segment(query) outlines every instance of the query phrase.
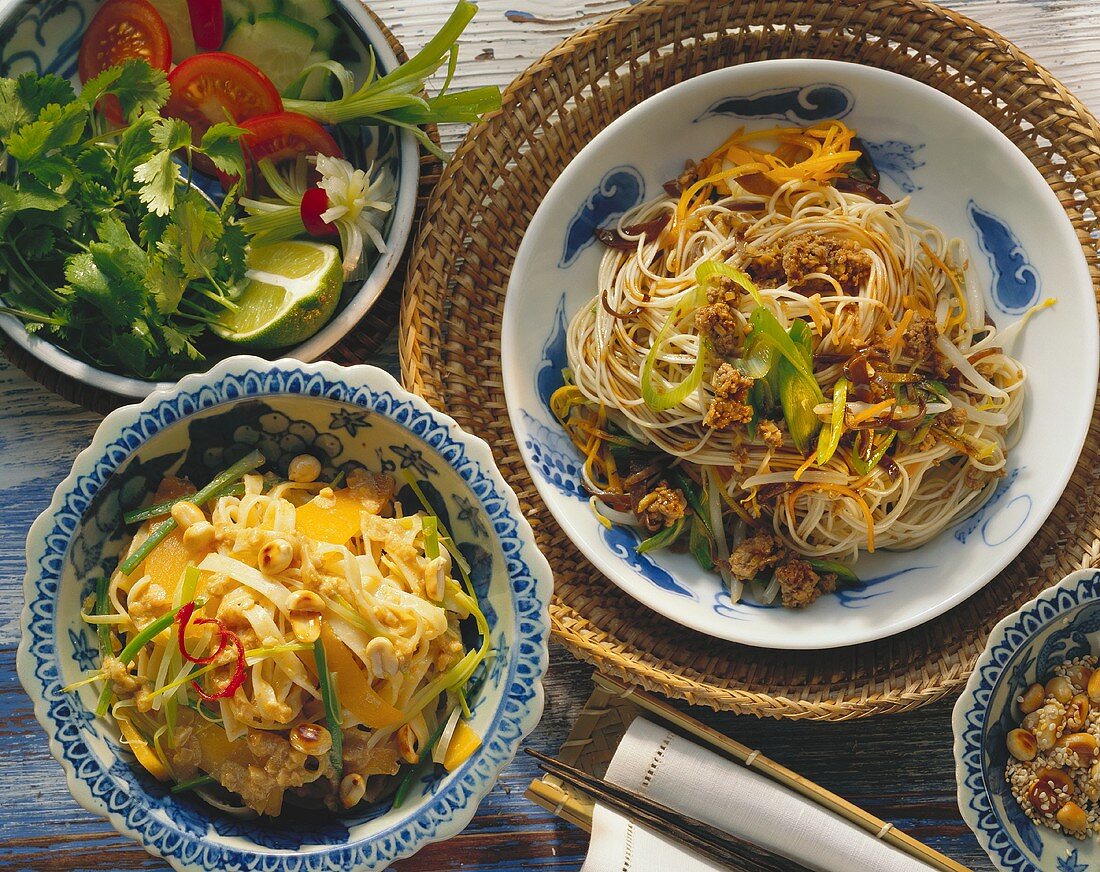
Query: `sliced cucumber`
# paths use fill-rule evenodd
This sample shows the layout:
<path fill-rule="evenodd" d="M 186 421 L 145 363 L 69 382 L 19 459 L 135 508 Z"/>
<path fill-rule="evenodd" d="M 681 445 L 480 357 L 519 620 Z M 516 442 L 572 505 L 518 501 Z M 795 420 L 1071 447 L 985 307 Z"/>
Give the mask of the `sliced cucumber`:
<path fill-rule="evenodd" d="M 254 22 L 259 15 L 277 13 L 281 11 L 282 5 L 281 0 L 222 0 L 224 11 L 227 17 L 230 27 L 241 21 Z"/>
<path fill-rule="evenodd" d="M 187 0 L 152 0 L 152 4 L 164 22 L 171 39 L 173 61 L 177 64 L 196 53 L 196 45 L 193 36 Z"/>
<path fill-rule="evenodd" d="M 316 29 L 318 34 L 314 46 L 315 51 L 325 52 L 330 54 L 340 31 L 339 25 L 327 18 L 323 18 L 318 20 L 307 22 Z"/>
<path fill-rule="evenodd" d="M 254 22 L 241 21 L 236 25 L 226 41 L 223 50 L 248 60 L 264 72 L 280 92 L 284 91 L 301 73 L 312 50 L 318 32 L 308 25 L 277 13 L 259 14 Z"/>
<path fill-rule="evenodd" d="M 333 14 L 336 9 L 332 0 L 284 0 L 283 13 L 304 22 L 312 25 L 316 22 Z"/>

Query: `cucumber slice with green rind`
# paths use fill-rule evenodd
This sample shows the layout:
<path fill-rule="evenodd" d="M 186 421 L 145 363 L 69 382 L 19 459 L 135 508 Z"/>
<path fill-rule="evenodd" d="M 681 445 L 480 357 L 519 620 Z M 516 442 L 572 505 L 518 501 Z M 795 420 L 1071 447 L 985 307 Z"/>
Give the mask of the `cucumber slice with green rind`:
<path fill-rule="evenodd" d="M 281 93 L 301 74 L 312 51 L 317 35 L 316 29 L 296 20 L 277 13 L 258 15 L 255 22 L 241 21 L 233 29 L 226 41 L 223 50 L 248 60 L 263 71 Z"/>
<path fill-rule="evenodd" d="M 312 24 L 331 15 L 335 12 L 335 6 L 332 0 L 284 0 L 284 5 L 281 11 L 285 14 L 307 23 Z"/>

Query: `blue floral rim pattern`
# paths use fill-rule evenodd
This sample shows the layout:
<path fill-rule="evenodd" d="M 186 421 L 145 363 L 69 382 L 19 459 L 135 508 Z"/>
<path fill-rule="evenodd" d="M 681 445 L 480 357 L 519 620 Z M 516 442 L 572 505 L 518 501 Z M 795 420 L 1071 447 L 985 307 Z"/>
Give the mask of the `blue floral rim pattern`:
<path fill-rule="evenodd" d="M 89 810 L 108 818 L 113 825 L 180 869 L 316 872 L 330 869 L 381 868 L 430 842 L 454 835 L 466 825 L 501 770 L 542 715 L 542 678 L 547 663 L 548 607 L 552 576 L 515 497 L 496 469 L 486 443 L 461 431 L 454 421 L 403 390 L 391 376 L 371 366 L 340 367 L 330 363 L 306 364 L 288 359 L 272 363 L 253 357 L 235 357 L 222 362 L 206 375 L 188 376 L 171 391 L 154 393 L 140 405 L 121 408 L 104 419 L 91 445 L 77 457 L 70 475 L 57 487 L 50 506 L 35 522 L 29 533 L 22 634 L 18 660 L 20 679 L 35 704 L 35 713 L 49 737 L 51 752 L 61 764 L 75 798 Z M 270 854 L 211 842 L 149 810 L 91 750 L 81 734 L 91 716 L 61 690 L 54 625 L 66 550 L 93 498 L 135 449 L 165 428 L 196 413 L 236 399 L 274 394 L 320 397 L 366 408 L 397 423 L 438 451 L 475 494 L 499 542 L 511 586 L 516 632 L 504 694 L 482 748 L 418 808 L 410 804 L 409 815 L 389 828 L 345 845 L 320 846 L 297 853 Z"/>

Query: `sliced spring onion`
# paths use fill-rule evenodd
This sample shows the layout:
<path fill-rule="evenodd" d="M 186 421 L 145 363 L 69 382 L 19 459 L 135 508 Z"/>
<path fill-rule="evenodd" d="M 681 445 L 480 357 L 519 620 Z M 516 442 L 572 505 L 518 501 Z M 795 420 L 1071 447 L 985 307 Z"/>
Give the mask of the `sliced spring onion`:
<path fill-rule="evenodd" d="M 853 444 L 850 461 L 854 469 L 862 475 L 867 475 L 875 468 L 885 455 L 887 450 L 893 442 L 897 431 L 890 430 L 886 436 L 875 447 L 869 459 L 865 460 L 861 457 L 857 445 Z"/>
<path fill-rule="evenodd" d="M 145 645 L 174 622 L 177 614 L 182 608 L 182 606 L 156 619 L 129 641 L 119 654 L 119 660 L 125 665 L 129 665 Z M 110 681 L 106 681 L 96 708 L 96 714 L 101 717 L 106 715 L 113 695 Z"/>
<path fill-rule="evenodd" d="M 433 560 L 439 557 L 438 519 L 433 515 L 427 515 L 422 519 L 423 531 L 423 538 L 425 555 L 428 560 Z"/>
<path fill-rule="evenodd" d="M 417 760 L 412 766 L 400 784 L 394 796 L 392 808 L 396 809 L 402 804 L 420 771 L 421 767 L 431 754 L 439 740 L 446 726 L 447 720 L 442 718 L 423 749 L 421 749 Z"/>
<path fill-rule="evenodd" d="M 174 505 L 184 501 L 192 501 L 196 494 L 185 494 L 147 507 L 131 510 L 124 515 L 124 522 L 128 525 L 169 515 Z M 235 483 L 210 497 L 214 499 L 225 496 L 239 496 L 244 494 L 244 483 Z"/>
<path fill-rule="evenodd" d="M 846 406 L 848 383 L 846 379 L 842 378 L 835 383 L 832 403 L 831 418 L 828 427 L 823 427 L 819 434 L 817 448 L 817 462 L 820 467 L 826 464 L 833 456 L 838 446 L 843 430 L 844 417 Z"/>
<path fill-rule="evenodd" d="M 111 605 L 109 597 L 110 582 L 108 577 L 102 575 L 96 582 L 95 615 L 100 616 L 110 616 Z M 97 628 L 100 650 L 103 657 L 109 656 L 111 652 L 110 624 L 100 623 Z"/>
<path fill-rule="evenodd" d="M 746 344 L 746 350 L 744 356 L 737 361 L 738 367 L 745 376 L 754 379 L 762 378 L 770 372 L 777 356 L 775 347 L 771 342 L 757 336 L 751 342 Z"/>
<path fill-rule="evenodd" d="M 695 514 L 692 519 L 689 534 L 689 549 L 702 569 L 706 571 L 713 571 L 714 565 L 711 543 L 711 538 L 705 526 L 701 515 Z"/>
<path fill-rule="evenodd" d="M 218 783 L 215 778 L 209 775 L 202 775 L 184 782 L 182 782 L 172 787 L 170 792 L 174 794 L 184 793 L 199 787 L 204 787 Z"/>
<path fill-rule="evenodd" d="M 678 518 L 672 525 L 664 528 L 660 531 L 639 543 L 636 550 L 640 554 L 671 546 L 681 535 L 686 525 L 684 518 Z"/>
<path fill-rule="evenodd" d="M 341 780 L 343 768 L 341 714 L 337 691 L 332 674 L 328 669 L 326 654 L 322 640 L 319 636 L 313 644 L 313 648 L 327 724 L 332 738 L 332 745 L 329 752 L 330 761 L 333 767 L 337 783 Z"/>
<path fill-rule="evenodd" d="M 446 721 L 444 729 L 432 751 L 431 758 L 434 763 L 442 765 L 445 759 L 447 751 L 463 710 L 461 706 L 456 706 L 451 712 Z"/>
<path fill-rule="evenodd" d="M 803 343 L 809 340 L 809 326 L 800 319 L 796 319 L 791 328 L 791 332 L 785 331 L 773 314 L 766 307 L 760 306 L 750 315 L 751 339 L 756 342 L 754 336 L 762 336 L 774 345 L 777 352 L 793 366 L 805 383 L 806 390 L 813 395 L 816 403 L 824 402 L 824 396 L 813 373 L 812 354 L 807 354 L 808 350 Z"/>
<path fill-rule="evenodd" d="M 799 360 L 797 364 L 785 357 L 777 365 L 780 402 L 789 431 L 798 450 L 805 455 L 809 451 L 810 441 L 822 424 L 814 412 L 814 408 L 824 397 L 813 375 L 811 337 L 810 327 L 805 321 L 795 320 L 786 338 L 795 349 Z M 758 308 L 758 312 L 767 311 Z"/>
<path fill-rule="evenodd" d="M 654 411 L 664 411 L 681 403 L 697 389 L 701 383 L 706 361 L 706 349 L 701 340 L 694 365 L 683 380 L 666 390 L 660 390 L 654 383 L 654 370 L 662 347 L 678 322 L 689 313 L 700 306 L 705 297 L 704 286 L 700 285 L 684 296 L 671 312 L 655 338 L 645 358 L 640 377 L 642 398 L 648 407 Z"/>
<path fill-rule="evenodd" d="M 763 305 L 763 299 L 755 285 L 746 273 L 725 263 L 717 261 L 707 261 L 697 267 L 695 274 L 696 282 L 702 285 L 706 285 L 713 276 L 718 275 L 730 278 L 751 294 L 758 307 Z"/>
<path fill-rule="evenodd" d="M 814 571 L 825 574 L 830 573 L 836 575 L 838 583 L 843 586 L 858 586 L 860 581 L 857 575 L 845 564 L 836 561 L 811 558 L 808 561 Z"/>
<path fill-rule="evenodd" d="M 263 465 L 265 459 L 261 452 L 254 450 L 246 455 L 215 478 L 203 488 L 193 495 L 191 501 L 198 505 L 202 505 L 223 488 L 239 479 L 249 472 Z M 154 530 L 144 542 L 120 566 L 121 571 L 129 577 L 135 570 L 148 556 L 176 527 L 175 520 L 168 518 Z"/>

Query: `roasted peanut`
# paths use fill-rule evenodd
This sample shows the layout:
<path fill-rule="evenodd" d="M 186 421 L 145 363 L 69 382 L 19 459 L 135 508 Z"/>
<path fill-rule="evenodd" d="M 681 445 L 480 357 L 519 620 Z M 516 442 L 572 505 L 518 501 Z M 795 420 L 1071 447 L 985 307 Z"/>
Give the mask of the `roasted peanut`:
<path fill-rule="evenodd" d="M 398 749 L 405 761 L 409 763 L 416 763 L 419 758 L 417 753 L 418 739 L 413 729 L 408 723 L 398 729 L 396 736 Z"/>
<path fill-rule="evenodd" d="M 1036 737 L 1039 750 L 1046 751 L 1053 748 L 1064 727 L 1064 717 L 1060 706 L 1054 703 L 1049 703 L 1037 711 L 1038 721 L 1033 731 Z"/>
<path fill-rule="evenodd" d="M 308 644 L 313 643 L 320 634 L 320 618 L 326 607 L 325 601 L 315 591 L 303 589 L 291 593 L 286 602 L 293 631 L 298 641 Z"/>
<path fill-rule="evenodd" d="M 1036 781 L 1029 792 L 1029 800 L 1038 814 L 1048 818 L 1053 818 L 1066 800 L 1060 797 L 1058 793 L 1064 793 L 1069 797 L 1073 796 L 1074 788 L 1073 783 L 1068 774 L 1062 769 L 1046 768 L 1040 772 Z"/>
<path fill-rule="evenodd" d="M 392 677 L 398 671 L 399 663 L 393 644 L 388 638 L 380 636 L 371 639 L 366 648 L 367 661 L 372 673 L 375 677 L 384 679 Z"/>
<path fill-rule="evenodd" d="M 1038 748 L 1035 736 L 1027 730 L 1018 728 L 1007 733 L 1006 742 L 1008 751 L 1017 759 L 1023 761 L 1033 760 L 1037 754 Z"/>
<path fill-rule="evenodd" d="M 1089 679 L 1087 687 L 1087 691 L 1090 701 L 1094 703 L 1100 703 L 1100 669 L 1096 669 L 1092 674 Z"/>
<path fill-rule="evenodd" d="M 171 513 L 172 518 L 180 529 L 185 531 L 191 526 L 206 520 L 205 516 L 201 509 L 193 503 L 185 500 L 176 503 L 172 506 Z"/>
<path fill-rule="evenodd" d="M 1073 663 L 1067 669 L 1066 676 L 1075 687 L 1085 691 L 1094 669 L 1083 663 Z"/>
<path fill-rule="evenodd" d="M 207 521 L 203 520 L 186 528 L 183 535 L 183 543 L 186 549 L 193 554 L 210 550 L 214 543 L 216 532 L 214 526 Z"/>
<path fill-rule="evenodd" d="M 312 756 L 321 756 L 327 753 L 331 749 L 333 742 L 329 730 L 320 725 L 312 723 L 304 723 L 294 727 L 290 734 L 290 742 L 293 747 L 300 752 Z"/>
<path fill-rule="evenodd" d="M 1057 822 L 1067 831 L 1073 833 L 1084 832 L 1088 826 L 1088 820 L 1085 811 L 1073 801 L 1065 803 L 1058 811 L 1056 815 Z"/>
<path fill-rule="evenodd" d="M 1045 687 L 1046 696 L 1052 696 L 1060 702 L 1064 704 L 1069 703 L 1073 697 L 1074 693 L 1073 687 L 1067 678 L 1060 676 L 1055 676 L 1048 681 Z"/>
<path fill-rule="evenodd" d="M 350 809 L 359 803 L 365 794 L 365 790 L 366 786 L 363 777 L 357 773 L 351 773 L 343 778 L 339 786 L 339 796 L 341 803 L 346 809 Z"/>
<path fill-rule="evenodd" d="M 1041 684 L 1036 683 L 1031 685 L 1016 699 L 1022 714 L 1029 714 L 1035 711 L 1041 707 L 1045 698 L 1045 691 Z"/>
<path fill-rule="evenodd" d="M 1077 693 L 1067 706 L 1065 720 L 1065 728 L 1067 732 L 1076 733 L 1085 727 L 1090 710 L 1090 706 L 1087 694 L 1083 693 Z"/>
<path fill-rule="evenodd" d="M 267 543 L 260 549 L 257 560 L 258 568 L 266 574 L 275 574 L 281 572 L 289 567 L 293 560 L 294 554 L 293 547 L 286 539 L 273 539 Z"/>

